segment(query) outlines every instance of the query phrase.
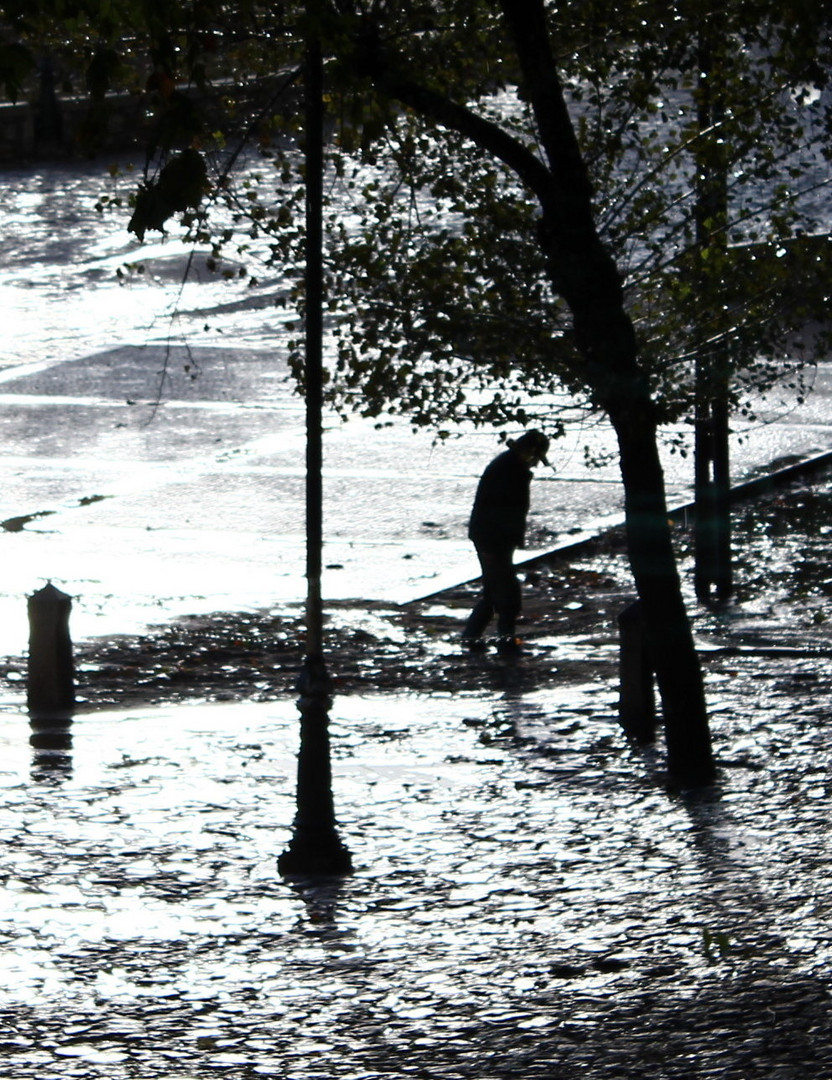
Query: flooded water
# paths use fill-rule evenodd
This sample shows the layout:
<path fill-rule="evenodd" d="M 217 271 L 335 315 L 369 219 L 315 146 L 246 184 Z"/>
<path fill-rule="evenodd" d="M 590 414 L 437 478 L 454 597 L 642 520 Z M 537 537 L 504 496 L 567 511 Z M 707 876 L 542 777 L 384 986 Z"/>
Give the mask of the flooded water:
<path fill-rule="evenodd" d="M 730 698 L 754 671 L 714 672 L 726 713 L 716 726 L 718 753 L 726 767 L 722 789 L 700 798 L 670 800 L 656 781 L 652 759 L 627 748 L 613 722 L 612 687 L 593 683 L 540 694 L 342 699 L 333 713 L 334 780 L 341 833 L 353 854 L 357 873 L 343 883 L 287 884 L 276 875 L 275 859 L 289 841 L 297 715 L 291 703 L 181 706 L 79 717 L 70 751 L 51 755 L 29 749 L 21 716 L 0 716 L 2 869 L 0 1036 L 8 1078 L 288 1077 L 641 1075 L 643 1041 L 665 1010 L 676 1010 L 675 1032 L 690 1032 L 685 1001 L 695 992 L 701 1010 L 712 993 L 726 1012 L 746 980 L 823 980 L 829 966 L 832 865 L 828 811 L 830 738 L 824 727 L 793 723 L 794 696 L 782 691 L 786 669 L 769 663 L 756 674 L 768 707 L 748 716 L 748 697 Z M 721 1039 L 698 1046 L 699 1076 L 741 1075 L 706 1071 L 755 1035 L 747 1016 L 739 1034 L 725 1022 Z M 619 1072 L 581 1070 L 618 1060 Z M 668 1067 L 657 1076 L 690 1076 Z"/>
<path fill-rule="evenodd" d="M 304 598 L 304 408 L 286 379 L 286 316 L 271 303 L 287 283 L 266 275 L 252 292 L 209 276 L 198 253 L 185 279 L 189 255 L 176 240 L 140 247 L 126 229 L 126 217 L 98 215 L 94 206 L 108 183 L 99 164 L 84 168 L 4 171 L 0 218 L 5 257 L 0 274 L 0 299 L 6 323 L 0 366 L 0 434 L 3 444 L 0 542 L 5 550 L 0 586 L 0 648 L 16 653 L 26 645 L 25 597 L 49 580 L 74 597 L 73 628 L 77 638 L 127 631 L 182 613 L 259 608 Z M 477 567 L 464 532 L 477 476 L 498 447 L 492 434 L 475 432 L 441 446 L 399 421 L 380 431 L 360 420 L 345 424 L 329 419 L 325 443 L 325 596 L 405 600 L 476 575 Z M 621 492 L 615 465 L 592 471 L 584 466 L 583 446 L 609 450 L 612 441 L 605 425 L 574 426 L 552 454 L 558 476 L 539 469 L 530 524 L 530 554 L 621 516 Z M 777 407 L 734 447 L 736 478 L 785 455 L 812 453 L 829 447 L 828 371 L 822 369 L 815 394 L 801 410 Z M 677 456 L 667 455 L 670 502 L 688 501 L 691 466 Z M 117 268 L 140 261 L 146 271 L 119 282 Z"/>
<path fill-rule="evenodd" d="M 569 679 L 541 690 L 338 698 L 332 716 L 335 806 L 357 873 L 343 883 L 287 883 L 276 874 L 293 818 L 297 714 L 293 701 L 182 705 L 81 715 L 63 752 L 34 749 L 18 698 L 0 710 L 0 945 L 0 1048 L 9 1080 L 204 1080 L 209 1076 L 363 1080 L 379 1077 L 602 1077 L 755 1078 L 832 1076 L 827 1039 L 832 866 L 829 821 L 828 655 L 799 659 L 749 653 L 707 661 L 721 786 L 696 798 L 669 798 L 661 785 L 659 757 L 628 748 L 615 724 L 616 676 Z M 125 232 L 94 214 L 100 176 L 88 171 L 6 174 L 0 222 L 9 253 L 0 272 L 0 298 L 6 315 L 0 408 L 3 447 L 1 645 L 17 653 L 25 646 L 25 596 L 49 578 L 73 595 L 76 636 L 125 631 L 184 612 L 286 605 L 303 597 L 303 409 L 284 378 L 285 329 L 274 315 L 227 309 L 228 287 L 208 280 L 179 286 L 185 256 L 176 246 L 135 250 Z M 494 449 L 491 436 L 473 435 L 439 448 L 399 423 L 378 433 L 364 423 L 333 425 L 327 433 L 327 596 L 405 599 L 474 572 L 463 529 L 476 477 Z M 534 542 L 542 549 L 620 511 L 614 473 L 583 471 L 581 445 L 608 438 L 601 427 L 575 432 L 554 452 L 561 477 L 541 476 L 535 486 Z M 736 447 L 737 473 L 830 445 L 825 369 L 817 393 L 801 412 L 783 413 Z M 709 616 L 709 634 L 727 633 L 741 616 L 773 633 L 779 596 L 755 594 L 741 615 Z M 149 273 L 126 286 L 117 285 L 115 266 L 142 255 Z M 687 466 L 667 458 L 672 494 L 687 497 Z M 822 617 L 825 597 L 814 582 L 806 594 Z M 783 544 L 783 566 L 793 566 L 801 552 Z"/>

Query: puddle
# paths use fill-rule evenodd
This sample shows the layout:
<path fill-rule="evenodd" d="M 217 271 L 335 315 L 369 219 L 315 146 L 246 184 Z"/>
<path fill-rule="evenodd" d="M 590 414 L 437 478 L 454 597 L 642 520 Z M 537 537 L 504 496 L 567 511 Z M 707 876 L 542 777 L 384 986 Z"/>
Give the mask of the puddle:
<path fill-rule="evenodd" d="M 126 219 L 95 213 L 96 202 L 110 181 L 96 164 L 6 171 L 0 224 L 5 246 L 0 288 L 6 319 L 0 409 L 4 464 L 0 538 L 9 572 L 0 582 L 0 651 L 17 653 L 26 645 L 25 597 L 50 580 L 74 598 L 74 633 L 83 638 L 133 632 L 167 617 L 302 602 L 304 595 L 303 401 L 293 392 L 283 361 L 289 328 L 269 310 L 250 310 L 252 304 L 280 293 L 287 283 L 266 274 L 256 295 L 205 275 L 181 285 L 176 273 L 187 257 L 178 238 L 141 248 L 126 230 Z M 326 422 L 324 593 L 328 599 L 363 598 L 398 603 L 431 594 L 477 575 L 477 562 L 466 536 L 467 518 L 479 473 L 498 447 L 494 434 L 479 430 L 438 445 L 399 419 L 379 430 L 368 420 L 343 424 L 331 416 Z M 552 449 L 558 476 L 540 470 L 535 482 L 527 556 L 620 515 L 621 491 L 615 464 L 594 471 L 582 463 L 585 445 L 600 460 L 613 441 L 607 425 L 577 426 Z M 765 462 L 827 443 L 829 372 L 821 367 L 804 425 L 798 409 L 732 447 L 737 477 Z M 665 461 L 671 501 L 683 499 L 691 484 L 690 466 L 676 453 Z M 118 281 L 118 266 L 143 259 L 153 272 Z"/>
<path fill-rule="evenodd" d="M 774 763 L 769 770 L 728 769 L 720 791 L 691 802 L 668 798 L 657 784 L 649 759 L 623 743 L 600 688 L 592 684 L 528 695 L 337 698 L 332 713 L 334 792 L 341 836 L 351 850 L 357 873 L 340 883 L 289 885 L 276 876 L 276 859 L 291 837 L 297 721 L 295 703 L 193 705 L 84 715 L 75 721 L 71 749 L 46 760 L 28 745 L 28 725 L 20 715 L 0 716 L 0 866 L 5 884 L 0 912 L 0 1022 L 8 1022 L 5 1076 L 159 1077 L 191 1078 L 214 1069 L 226 1075 L 321 1076 L 389 1075 L 401 1052 L 438 1055 L 440 1075 L 481 1077 L 479 1053 L 517 1053 L 527 1032 L 564 1032 L 563 994 L 570 995 L 569 1023 L 576 1023 L 576 1001 L 602 994 L 622 999 L 669 977 L 674 988 L 718 970 L 738 972 L 752 949 L 757 962 L 813 969 L 826 963 L 832 875 L 827 817 L 829 740 L 824 731 L 761 712 L 747 733 L 742 709 L 726 717 L 717 734 L 720 757 L 760 754 Z M 799 764 L 808 753 L 816 768 L 807 774 Z"/>
<path fill-rule="evenodd" d="M 546 688 L 509 678 L 485 680 L 475 693 L 456 693 L 452 672 L 441 694 L 397 693 L 336 697 L 332 727 L 335 809 L 357 873 L 341 883 L 289 885 L 275 873 L 293 819 L 297 712 L 290 695 L 256 703 L 196 704 L 79 715 L 62 750 L 36 749 L 13 694 L 0 713 L 0 947 L 0 1045 L 8 1080 L 203 1080 L 207 1077 L 361 1080 L 411 1074 L 458 1080 L 497 1076 L 641 1076 L 665 1046 L 681 1078 L 692 1057 L 707 1075 L 769 1076 L 820 1060 L 816 1031 L 825 1030 L 832 902 L 828 709 L 831 662 L 748 655 L 707 660 L 721 786 L 695 799 L 669 799 L 660 784 L 660 752 L 635 752 L 619 736 L 609 682 L 574 676 L 558 686 L 559 666 L 613 659 L 614 644 L 542 629 L 531 647 L 551 662 Z M 184 613 L 284 609 L 303 600 L 302 406 L 274 359 L 287 328 L 239 309 L 219 283 L 187 284 L 179 320 L 169 318 L 179 285 L 165 249 L 154 250 L 156 280 L 118 287 L 109 272 L 137 250 L 91 209 L 102 185 L 97 171 L 9 173 L 1 219 L 6 250 L 0 290 L 8 320 L 0 416 L 5 452 L 0 646 L 18 656 L 26 645 L 25 597 L 50 579 L 75 597 L 74 637 L 130 632 Z M 482 433 L 437 448 L 401 423 L 382 431 L 359 422 L 326 431 L 326 597 L 394 601 L 427 594 L 476 573 L 464 526 L 477 477 L 496 445 Z M 742 615 L 704 613 L 696 627 L 703 634 L 790 638 L 778 618 L 797 584 L 806 600 L 793 637 L 826 619 L 828 504 L 810 504 L 785 529 L 773 514 L 746 550 Z M 616 472 L 580 472 L 582 443 L 608 438 L 599 427 L 557 447 L 567 472 L 536 481 L 532 533 L 544 545 L 614 511 Z M 737 470 L 828 443 L 829 371 L 821 368 L 806 425 L 796 410 L 737 447 Z M 405 632 L 378 611 L 342 618 L 343 633 L 404 639 Z M 585 615 L 585 595 L 606 587 L 596 564 L 561 617 Z M 453 664 L 439 634 L 413 663 Z M 275 683 L 237 664 L 252 694 L 272 695 Z M 667 475 L 676 494 L 689 487 L 688 467 L 675 455 Z M 459 618 L 440 598 L 427 619 Z M 751 587 L 761 566 L 771 588 Z"/>

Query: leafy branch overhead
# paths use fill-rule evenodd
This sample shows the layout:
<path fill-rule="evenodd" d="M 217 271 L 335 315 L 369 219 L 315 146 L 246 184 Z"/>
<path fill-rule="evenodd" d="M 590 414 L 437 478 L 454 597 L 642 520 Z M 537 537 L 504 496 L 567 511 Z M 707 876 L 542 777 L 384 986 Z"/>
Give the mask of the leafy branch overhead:
<path fill-rule="evenodd" d="M 329 391 L 331 399 L 375 415 L 394 408 L 426 424 L 449 418 L 524 420 L 562 388 L 602 407 L 605 389 L 576 347 L 573 306 L 565 303 L 563 274 L 576 279 L 585 248 L 567 250 L 574 213 L 567 211 L 554 249 L 539 241 L 565 162 L 563 144 L 552 154 L 498 10 L 489 4 L 461 3 L 397 5 L 323 4 L 330 128 L 329 291 L 334 350 Z M 638 338 L 641 364 L 664 422 L 691 415 L 694 365 L 728 364 L 735 407 L 783 379 L 793 382 L 821 339 L 795 344 L 804 328 L 824 315 L 830 290 L 825 221 L 828 38 L 772 4 L 719 14 L 717 56 L 703 73 L 702 4 L 658 5 L 635 1 L 615 7 L 616 36 L 605 32 L 613 6 L 572 3 L 558 10 L 556 69 L 577 135 L 578 170 L 585 168 L 600 239 L 617 271 Z M 165 143 L 159 144 L 161 170 L 138 192 L 134 231 L 161 227 L 177 209 L 192 214 L 212 175 L 218 238 L 227 234 L 229 214 L 239 246 L 263 240 L 271 269 L 291 273 L 300 263 L 296 191 L 302 184 L 302 159 L 291 110 L 253 95 L 246 112 L 231 110 L 220 125 L 192 117 L 192 150 L 210 163 L 204 178 L 194 156 L 164 159 Z M 300 62 L 301 27 L 288 4 L 271 14 L 240 7 L 261 39 L 270 43 L 247 74 L 252 84 Z M 243 17 L 216 55 L 199 51 L 187 26 L 179 52 L 209 87 L 251 55 Z M 224 163 L 235 131 L 248 131 L 263 167 L 247 159 L 243 192 Z M 724 209 L 702 216 L 702 177 L 718 175 L 724 187 Z M 706 90 L 719 104 L 718 119 L 704 126 L 701 105 Z M 170 102 L 159 99 L 159 116 L 170 122 Z M 204 236 L 211 218 L 201 215 L 198 227 Z"/>
<path fill-rule="evenodd" d="M 729 5 L 714 11 L 698 0 L 668 5 L 647 1 L 503 5 L 466 0 L 397 3 L 321 2 L 318 28 L 326 50 L 331 211 L 327 223 L 331 349 L 329 397 L 348 411 L 402 411 L 422 424 L 454 419 L 525 422 L 564 392 L 604 408 L 605 377 L 593 375 L 567 293 L 593 287 L 578 281 L 590 233 L 573 243 L 569 231 L 581 216 L 557 185 L 576 176 L 590 194 L 595 226 L 638 336 L 639 364 L 664 422 L 691 415 L 695 368 L 729 380 L 736 409 L 779 381 L 793 383 L 824 341 L 802 333 L 825 316 L 830 290 L 827 234 L 830 35 L 821 6 Z M 0 77 L 10 98 L 32 90 L 37 51 L 47 42 L 75 87 L 102 101 L 110 89 L 132 85 L 149 112 L 147 165 L 128 226 L 140 238 L 180 219 L 218 258 L 225 252 L 292 279 L 301 265 L 303 174 L 297 91 L 308 9 L 300 3 L 140 3 L 136 0 L 73 0 L 62 7 L 63 23 L 48 28 L 52 4 L 4 4 L 5 24 L 0 27 Z M 547 117 L 534 106 L 534 79 L 562 96 L 578 141 L 552 143 Z M 556 50 L 549 60 L 539 51 L 546 34 L 531 31 L 536 10 L 546 11 Z M 722 192 L 710 212 L 704 211 L 706 178 Z M 517 34 L 534 68 L 519 61 Z"/>
<path fill-rule="evenodd" d="M 202 154 L 191 147 L 169 157 L 156 178 L 145 181 L 136 193 L 134 209 L 128 227 L 141 242 L 148 230 L 163 231 L 166 224 L 175 214 L 198 210 L 209 191 L 207 166 Z"/>

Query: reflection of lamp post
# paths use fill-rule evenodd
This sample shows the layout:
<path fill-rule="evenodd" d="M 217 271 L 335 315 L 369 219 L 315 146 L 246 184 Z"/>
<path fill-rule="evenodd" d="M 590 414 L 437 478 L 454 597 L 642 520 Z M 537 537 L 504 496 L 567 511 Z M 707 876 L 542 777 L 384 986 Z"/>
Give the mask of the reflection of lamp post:
<path fill-rule="evenodd" d="M 305 111 L 306 203 L 305 378 L 307 444 L 306 463 L 307 597 L 306 624 L 306 654 L 299 683 L 298 709 L 301 715 L 297 781 L 297 809 L 292 840 L 277 862 L 280 872 L 287 875 L 338 875 L 352 872 L 351 857 L 337 834 L 332 794 L 328 714 L 331 705 L 330 682 L 323 655 L 323 619 L 321 589 L 322 555 L 322 433 L 323 375 L 322 352 L 323 320 L 322 210 L 323 190 L 323 66 L 318 24 L 319 2 L 307 0 Z"/>

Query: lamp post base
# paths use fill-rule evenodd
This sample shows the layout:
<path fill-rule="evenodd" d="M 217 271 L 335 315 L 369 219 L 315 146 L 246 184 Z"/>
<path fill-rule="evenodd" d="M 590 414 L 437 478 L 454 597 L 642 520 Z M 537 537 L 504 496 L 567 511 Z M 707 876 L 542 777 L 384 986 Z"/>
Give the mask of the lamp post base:
<path fill-rule="evenodd" d="M 308 837 L 296 832 L 287 849 L 278 857 L 278 870 L 281 875 L 288 878 L 323 877 L 342 877 L 351 875 L 353 871 L 352 860 L 349 850 L 343 845 L 337 835 Z"/>
<path fill-rule="evenodd" d="M 318 656 L 307 656 L 299 683 L 300 696 L 297 705 L 301 715 L 297 786 L 297 810 L 293 836 L 288 848 L 278 859 L 278 870 L 284 876 L 343 876 L 352 873 L 351 855 L 337 835 L 332 792 L 328 712 L 331 705 L 330 682 L 323 659 Z"/>

